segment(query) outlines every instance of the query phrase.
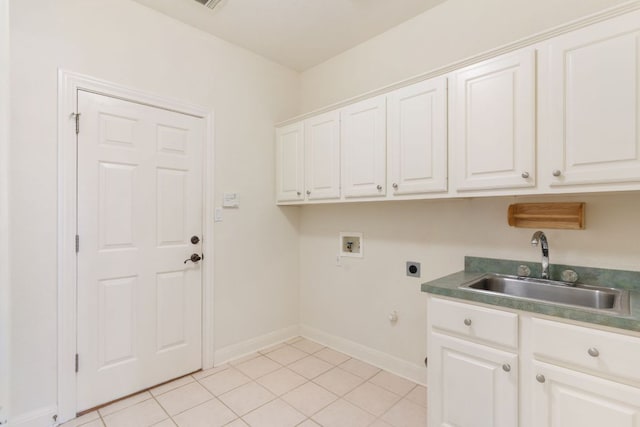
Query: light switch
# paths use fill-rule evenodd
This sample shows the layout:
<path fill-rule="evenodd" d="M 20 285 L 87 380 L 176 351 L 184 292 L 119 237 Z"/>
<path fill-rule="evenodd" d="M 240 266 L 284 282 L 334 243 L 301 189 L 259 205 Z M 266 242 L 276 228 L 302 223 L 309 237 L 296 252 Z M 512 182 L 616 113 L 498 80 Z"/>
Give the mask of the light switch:
<path fill-rule="evenodd" d="M 220 207 L 216 207 L 214 211 L 214 222 L 222 222 L 223 218 L 223 209 Z"/>
<path fill-rule="evenodd" d="M 223 207 L 234 208 L 240 207 L 239 206 L 239 194 L 237 193 L 224 193 L 223 198 Z"/>

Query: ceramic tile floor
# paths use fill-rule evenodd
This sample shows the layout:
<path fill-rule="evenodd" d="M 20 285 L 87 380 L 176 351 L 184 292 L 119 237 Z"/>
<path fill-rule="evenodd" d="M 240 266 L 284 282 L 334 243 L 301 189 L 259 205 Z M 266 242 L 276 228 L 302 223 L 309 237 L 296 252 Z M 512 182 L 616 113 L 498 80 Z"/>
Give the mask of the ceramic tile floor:
<path fill-rule="evenodd" d="M 304 338 L 297 338 L 221 366 L 184 377 L 97 410 L 64 424 L 63 427 L 137 427 L 154 426 L 207 427 L 224 426 L 285 427 L 294 426 L 357 427 L 361 426 L 390 427 L 426 427 L 426 388 L 422 386 Z"/>

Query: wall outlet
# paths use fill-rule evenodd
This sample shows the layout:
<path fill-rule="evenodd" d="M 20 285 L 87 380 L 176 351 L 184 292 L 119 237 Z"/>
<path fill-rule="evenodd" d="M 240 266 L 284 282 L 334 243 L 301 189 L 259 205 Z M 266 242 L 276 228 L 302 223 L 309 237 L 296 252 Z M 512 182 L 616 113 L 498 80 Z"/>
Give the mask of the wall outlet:
<path fill-rule="evenodd" d="M 420 277 L 420 263 L 416 262 L 408 261 L 406 263 L 406 275 L 410 277 Z"/>

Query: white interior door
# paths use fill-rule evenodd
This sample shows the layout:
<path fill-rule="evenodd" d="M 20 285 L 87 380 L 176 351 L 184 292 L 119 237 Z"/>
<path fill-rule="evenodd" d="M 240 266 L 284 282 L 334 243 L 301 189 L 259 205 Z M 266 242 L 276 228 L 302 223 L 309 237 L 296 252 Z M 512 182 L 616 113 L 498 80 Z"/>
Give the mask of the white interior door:
<path fill-rule="evenodd" d="M 81 411 L 199 369 L 201 365 L 201 269 L 199 262 L 185 261 L 193 254 L 201 254 L 202 234 L 202 151 L 205 132 L 204 120 L 195 117 L 92 93 L 78 91 L 78 111 L 81 115 L 81 127 L 78 136 L 78 232 L 79 237 L 77 293 L 78 297 L 77 346 L 79 365 L 77 377 L 77 410 Z M 191 236 L 197 236 L 201 241 L 192 244 Z"/>

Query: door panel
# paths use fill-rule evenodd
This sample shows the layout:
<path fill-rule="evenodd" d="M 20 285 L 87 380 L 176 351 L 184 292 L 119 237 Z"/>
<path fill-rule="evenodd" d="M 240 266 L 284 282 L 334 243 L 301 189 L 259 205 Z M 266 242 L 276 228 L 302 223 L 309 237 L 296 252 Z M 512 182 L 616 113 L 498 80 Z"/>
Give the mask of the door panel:
<path fill-rule="evenodd" d="M 202 237 L 202 153 L 204 137 L 204 123 L 202 119 L 104 96 L 80 91 L 78 95 L 78 111 L 81 115 L 81 128 L 78 137 L 78 232 L 81 249 L 78 254 L 78 330 L 77 345 L 79 360 L 77 409 L 81 411 L 188 373 L 201 368 L 201 273 L 199 264 L 183 262 L 193 253 L 201 253 L 200 244 L 192 245 L 189 239 L 193 234 Z"/>
<path fill-rule="evenodd" d="M 535 143 L 536 61 L 535 50 L 529 48 L 512 54 L 505 55 L 464 68 L 452 74 L 452 97 L 451 131 L 452 164 L 456 166 L 456 187 L 457 191 L 527 187 L 535 187 Z"/>
<path fill-rule="evenodd" d="M 281 128 L 276 128 L 276 197 L 277 201 L 300 201 L 304 200 L 304 126 L 302 122 L 298 122 Z"/>
<path fill-rule="evenodd" d="M 636 388 L 577 372 L 536 361 L 533 365 L 535 374 L 540 378 L 544 378 L 543 382 L 530 379 L 533 391 L 533 425 L 541 427 L 598 427 L 605 426 L 628 427 L 640 427 L 640 390 Z"/>
<path fill-rule="evenodd" d="M 374 98 L 359 102 L 344 108 L 341 113 L 342 180 L 342 188 L 344 196 L 348 198 L 359 197 L 384 196 L 386 192 L 386 99 L 383 95 Z"/>
<path fill-rule="evenodd" d="M 518 419 L 518 355 L 437 333 L 432 333 L 430 337 L 429 366 L 430 375 L 438 376 L 428 384 L 429 404 L 429 426 L 458 427 L 512 427 L 517 425 Z"/>
<path fill-rule="evenodd" d="M 412 85 L 392 92 L 388 97 L 388 114 L 389 170 L 391 181 L 390 193 L 398 195 L 447 191 L 447 77 L 440 77 Z"/>
<path fill-rule="evenodd" d="M 330 199 L 336 199 L 340 197 L 340 116 L 338 111 L 333 111 L 306 120 L 304 133 L 305 143 L 305 176 L 307 195 L 307 200 Z"/>
<path fill-rule="evenodd" d="M 545 50 L 545 77 L 549 80 L 548 89 L 542 94 L 548 106 L 543 111 L 543 132 L 548 132 L 547 148 L 549 169 L 542 171 L 552 186 L 640 181 L 640 55 L 640 11 L 580 30 L 551 40 Z"/>

